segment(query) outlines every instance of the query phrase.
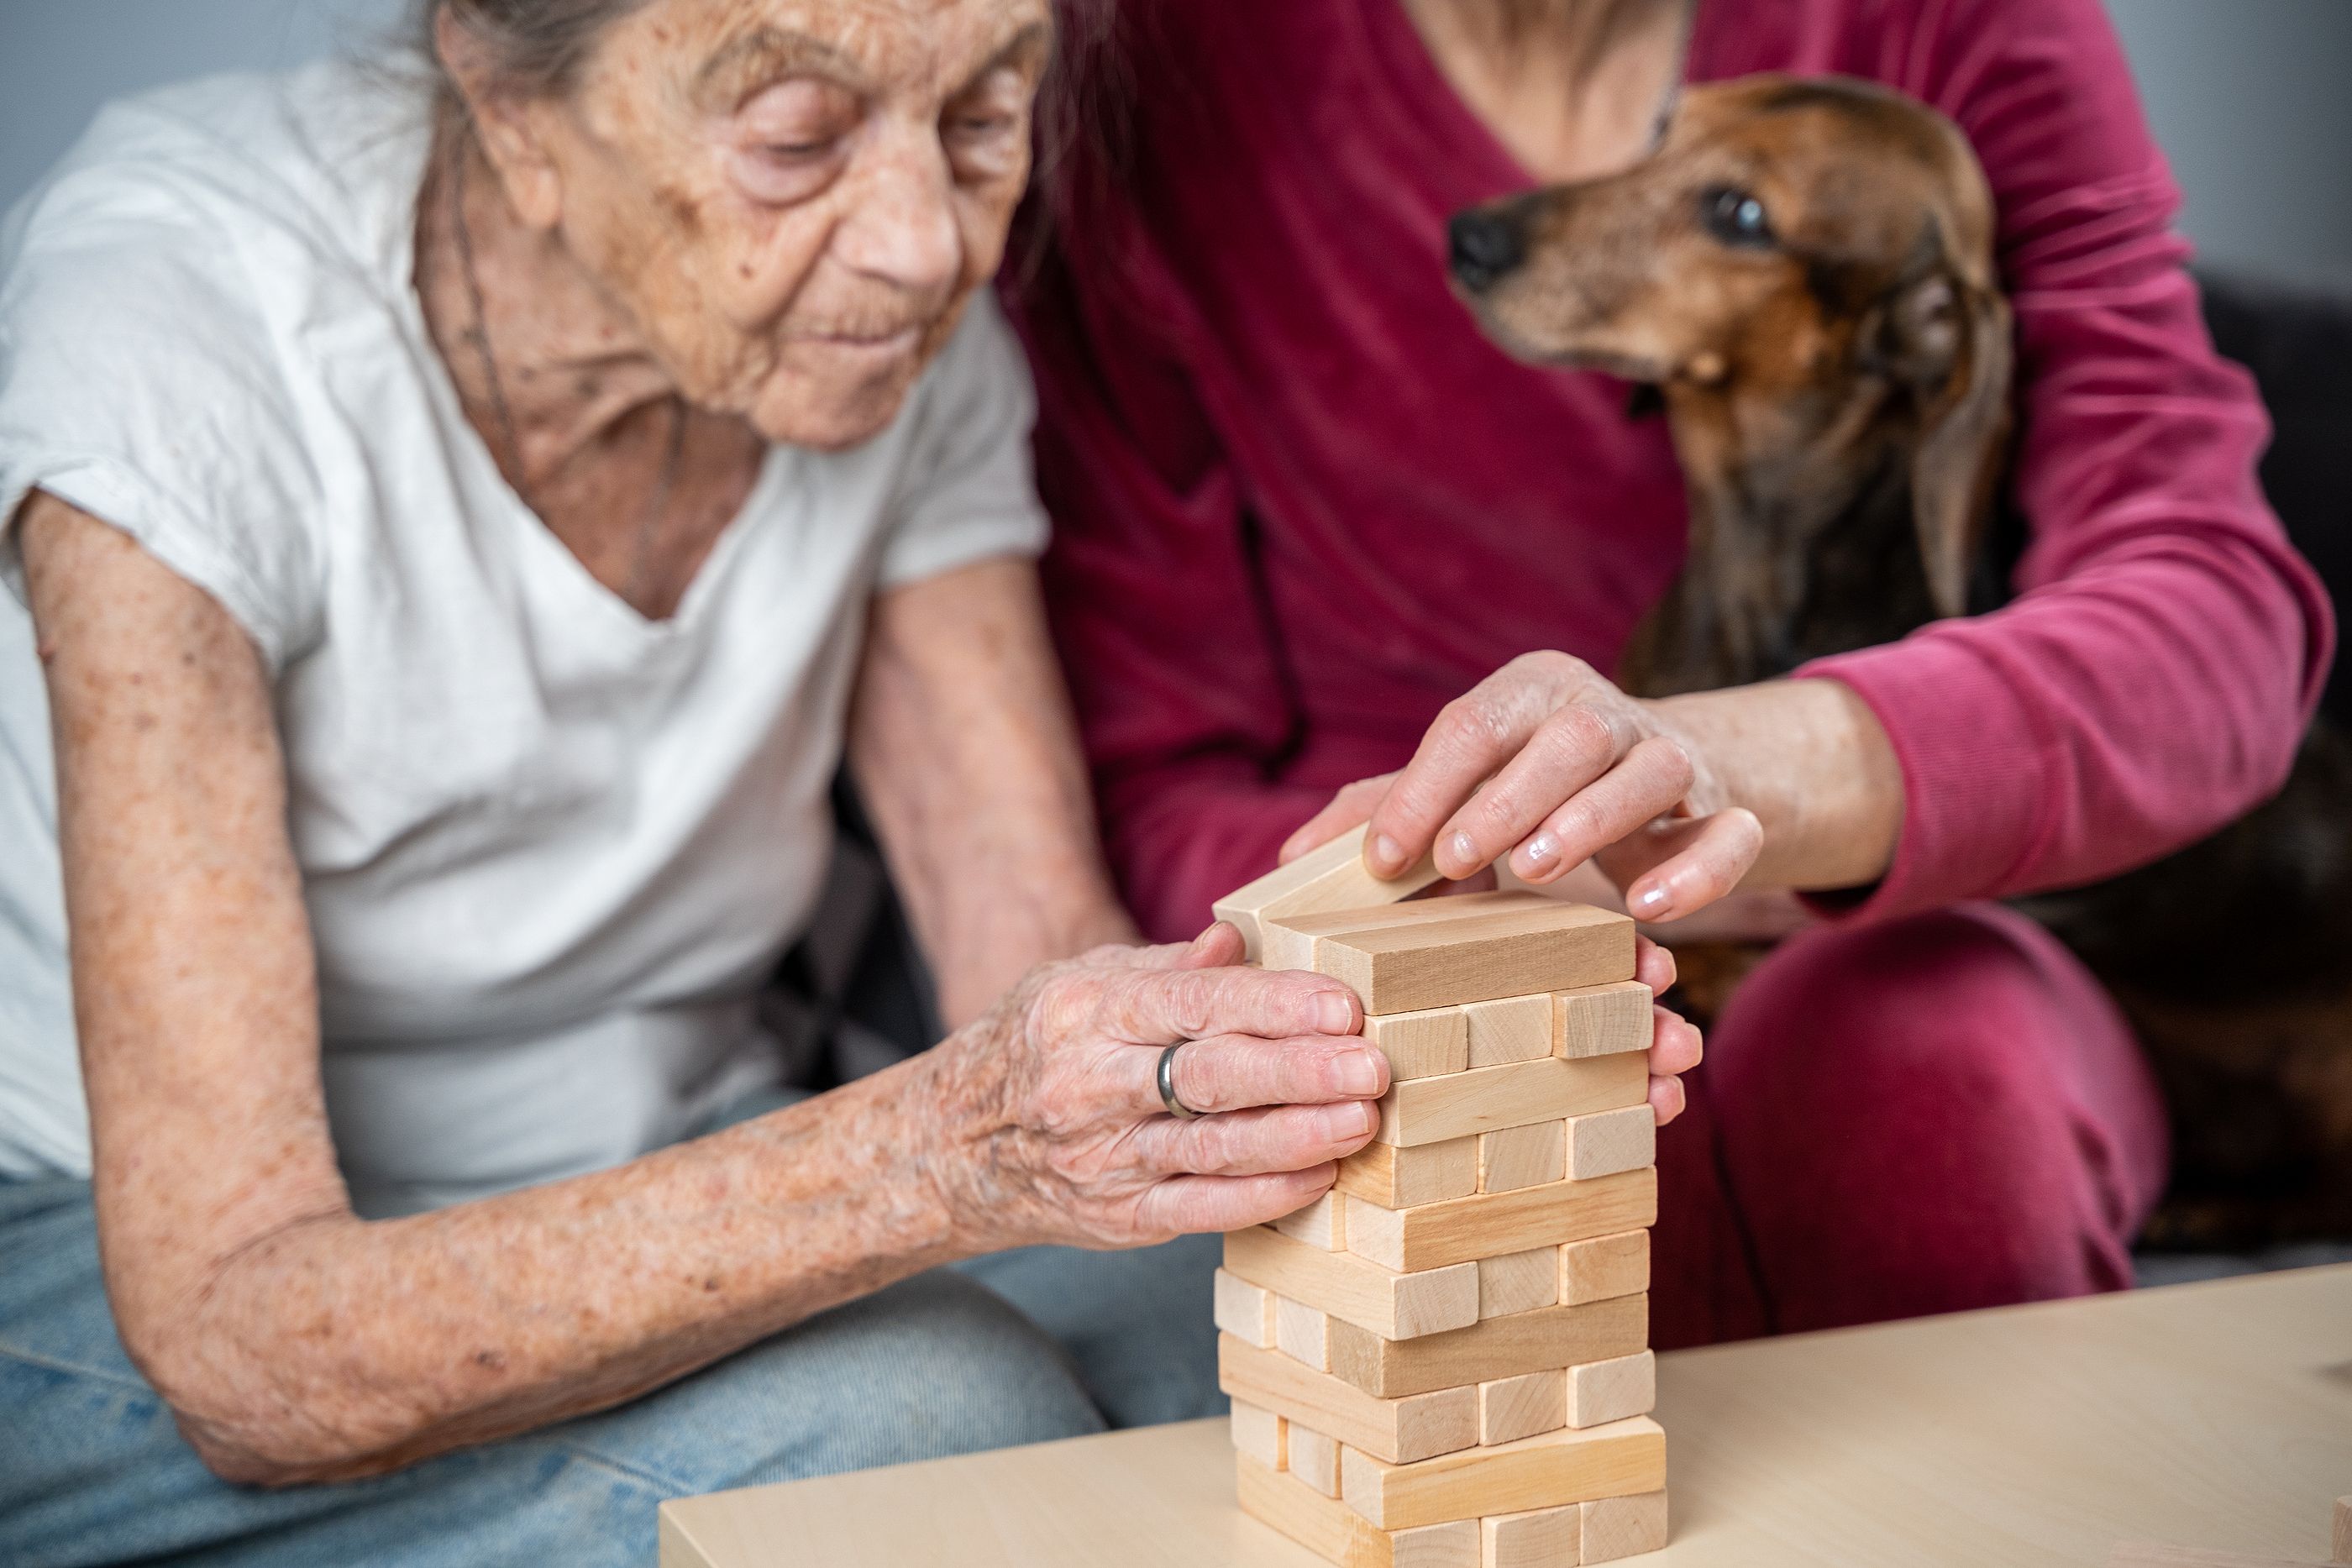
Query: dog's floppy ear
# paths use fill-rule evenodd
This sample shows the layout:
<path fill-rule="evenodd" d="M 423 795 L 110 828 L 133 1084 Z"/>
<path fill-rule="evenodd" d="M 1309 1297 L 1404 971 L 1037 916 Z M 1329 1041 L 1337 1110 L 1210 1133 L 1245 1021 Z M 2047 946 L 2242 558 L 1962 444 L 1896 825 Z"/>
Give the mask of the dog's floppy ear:
<path fill-rule="evenodd" d="M 1990 281 L 1970 280 L 1945 254 L 1940 234 L 1931 230 L 1891 302 L 1885 320 L 1886 366 L 1911 387 L 1920 415 L 1920 433 L 1911 468 L 1915 526 L 1933 604 L 1941 616 L 1965 613 L 1969 578 L 2006 453 L 2013 355 L 2011 308 Z"/>

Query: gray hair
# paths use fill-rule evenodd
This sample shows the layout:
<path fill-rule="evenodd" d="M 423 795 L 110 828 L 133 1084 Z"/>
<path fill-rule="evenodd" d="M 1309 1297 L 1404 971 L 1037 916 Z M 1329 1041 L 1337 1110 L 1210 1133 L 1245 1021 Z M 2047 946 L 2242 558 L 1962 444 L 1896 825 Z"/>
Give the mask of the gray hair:
<path fill-rule="evenodd" d="M 415 0 L 413 33 L 427 60 L 438 61 L 433 33 L 444 11 L 488 47 L 498 77 L 525 96 L 558 95 L 572 85 L 580 68 L 607 29 L 651 0 Z M 1062 36 L 1053 69 L 1040 95 L 1046 151 L 1075 131 L 1069 121 L 1081 110 L 1072 77 L 1096 65 L 1109 41 L 1115 0 L 1056 0 L 1055 6 Z"/>
<path fill-rule="evenodd" d="M 436 25 L 445 12 L 488 47 L 498 78 L 527 98 L 562 93 L 572 85 L 580 68 L 605 31 L 649 0 L 415 0 L 415 32 L 427 59 L 438 61 L 433 40 Z"/>

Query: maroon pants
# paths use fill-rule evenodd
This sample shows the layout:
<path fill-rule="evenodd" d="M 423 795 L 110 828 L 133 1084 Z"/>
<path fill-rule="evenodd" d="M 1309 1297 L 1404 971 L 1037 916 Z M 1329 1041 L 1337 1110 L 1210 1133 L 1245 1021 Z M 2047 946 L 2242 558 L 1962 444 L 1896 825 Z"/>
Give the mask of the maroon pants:
<path fill-rule="evenodd" d="M 1971 905 L 1874 926 L 1812 929 L 1790 940 L 1748 977 L 1708 1038 L 1705 1065 L 1686 1078 L 1690 1109 L 1660 1135 L 1661 1211 L 1654 1239 L 1653 1342 L 1663 1348 L 2124 1288 L 2131 1282 L 2129 1243 L 2163 1186 L 2167 1142 L 2161 1105 L 2136 1042 L 2099 985 L 2042 929 L 2002 908 Z"/>

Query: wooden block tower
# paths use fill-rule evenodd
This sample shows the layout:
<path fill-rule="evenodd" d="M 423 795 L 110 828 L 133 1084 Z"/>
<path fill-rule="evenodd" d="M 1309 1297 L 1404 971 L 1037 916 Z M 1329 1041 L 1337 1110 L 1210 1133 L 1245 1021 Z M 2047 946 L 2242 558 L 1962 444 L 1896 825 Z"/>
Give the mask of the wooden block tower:
<path fill-rule="evenodd" d="M 1664 1433 L 1651 1418 L 1655 1365 L 1647 1345 L 1648 1228 L 1655 1218 L 1654 1119 L 1646 1101 L 1652 998 L 1634 980 L 1634 927 L 1624 916 L 1519 892 L 1383 904 L 1429 878 L 1381 884 L 1362 870 L 1359 833 L 1235 894 L 1217 906 L 1267 967 L 1307 968 L 1348 981 L 1393 1075 L 1374 1143 L 1342 1164 L 1335 1190 L 1302 1212 L 1228 1237 L 1214 1293 L 1222 1385 L 1232 1398 L 1241 1508 L 1343 1568 L 1542 1568 L 1605 1562 L 1662 1548 L 1666 1539 Z"/>

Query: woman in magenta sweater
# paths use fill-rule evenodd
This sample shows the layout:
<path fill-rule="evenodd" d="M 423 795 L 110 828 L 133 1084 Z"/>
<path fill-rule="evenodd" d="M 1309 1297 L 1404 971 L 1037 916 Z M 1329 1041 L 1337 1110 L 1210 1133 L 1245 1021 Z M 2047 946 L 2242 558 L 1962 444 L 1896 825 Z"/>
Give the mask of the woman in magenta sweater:
<path fill-rule="evenodd" d="M 2331 634 L 2325 600 L 2261 500 L 2252 466 L 2267 426 L 2246 378 L 2211 353 L 2169 222 L 2178 200 L 2097 0 L 1297 0 L 1260 6 L 1125 0 L 1120 117 L 1056 182 L 1053 244 L 1015 301 L 1041 385 L 1040 479 L 1058 529 L 1048 584 L 1125 894 L 1155 936 L 1191 936 L 1216 894 L 1366 813 L 1396 866 L 1434 845 L 1441 870 L 1463 877 L 1501 857 L 1533 882 L 1559 880 L 1596 852 L 1637 915 L 1671 921 L 1741 885 L 1841 894 L 1747 981 L 1662 1143 L 1654 1337 L 1664 1345 L 2087 1291 L 2129 1281 L 2128 1243 L 2163 1183 L 2162 1113 L 2133 1040 L 2092 978 L 2045 934 L 1988 901 L 2106 875 L 2198 838 L 2276 788 L 2315 696 Z M 1676 84 L 1762 71 L 1840 72 L 1885 81 L 1942 110 L 1969 133 L 1993 183 L 2019 344 L 2017 493 L 2034 529 L 2011 608 L 1806 668 L 1793 681 L 1646 704 L 1606 681 L 1630 631 L 1679 569 L 1685 528 L 1681 480 L 1663 423 L 1629 417 L 1622 383 L 1512 362 L 1449 296 L 1443 251 L 1450 214 L 1517 188 L 1599 173 L 1639 157 Z M 1676 805 L 1692 820 L 1662 843 L 1643 824 Z M 1653 1101 L 1673 1120 L 1686 1090 L 1662 1077 Z"/>

